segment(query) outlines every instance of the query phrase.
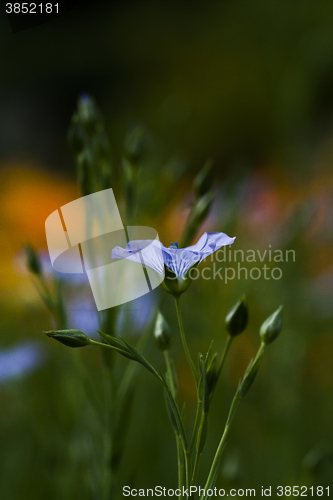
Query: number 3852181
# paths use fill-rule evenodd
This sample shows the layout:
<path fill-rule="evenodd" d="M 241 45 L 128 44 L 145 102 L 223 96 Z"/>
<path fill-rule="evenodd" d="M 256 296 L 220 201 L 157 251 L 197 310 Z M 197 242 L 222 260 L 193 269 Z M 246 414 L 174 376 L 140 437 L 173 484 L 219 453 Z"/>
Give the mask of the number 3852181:
<path fill-rule="evenodd" d="M 41 13 L 39 14 L 45 13 L 49 14 L 53 13 L 58 14 L 59 12 L 59 3 L 54 4 L 50 2 L 45 4 L 41 3 L 40 4 L 36 3 L 22 2 L 24 3 L 11 3 L 7 2 L 6 5 L 6 13 L 9 14 L 17 13 L 18 14 L 32 14 Z"/>

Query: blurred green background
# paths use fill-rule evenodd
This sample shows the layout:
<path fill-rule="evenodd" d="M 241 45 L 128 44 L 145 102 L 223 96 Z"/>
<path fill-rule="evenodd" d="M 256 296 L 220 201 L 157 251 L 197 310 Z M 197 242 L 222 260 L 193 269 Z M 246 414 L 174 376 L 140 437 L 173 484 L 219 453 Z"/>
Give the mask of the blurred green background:
<path fill-rule="evenodd" d="M 99 352 L 89 348 L 75 352 L 44 337 L 41 332 L 54 326 L 25 269 L 21 248 L 28 240 L 41 251 L 46 249 L 44 222 L 52 211 L 80 196 L 73 158 L 65 136 L 80 92 L 92 93 L 102 111 L 111 143 L 113 167 L 119 173 L 124 141 L 130 127 L 139 123 L 145 128 L 147 150 L 139 186 L 140 211 L 135 222 L 156 228 L 164 245 L 179 240 L 193 199 L 192 180 L 208 157 L 214 160 L 216 194 L 212 210 L 200 231 L 222 231 L 237 238 L 234 249 L 295 249 L 296 262 L 281 263 L 282 280 L 231 280 L 227 285 L 219 280 L 197 280 L 182 299 L 185 326 L 192 352 L 207 351 L 212 337 L 220 353 L 225 339 L 224 316 L 237 299 L 245 292 L 251 310 L 248 331 L 236 340 L 211 411 L 208 447 L 202 460 L 206 474 L 226 418 L 228 408 L 239 379 L 258 346 L 258 331 L 262 321 L 282 303 L 284 307 L 284 327 L 280 338 L 267 351 L 259 377 L 239 410 L 228 441 L 218 485 L 256 488 L 280 485 L 313 484 L 332 485 L 333 423 L 333 320 L 333 4 L 326 1 L 229 1 L 193 2 L 187 1 L 83 2 L 62 18 L 13 35 L 3 9 L 0 16 L 0 252 L 0 497 L 6 500 L 96 498 L 91 493 L 105 466 L 105 439 L 77 372 L 85 370 L 95 391 L 103 397 L 103 380 L 109 376 Z M 163 395 L 154 379 L 140 369 L 137 378 L 132 421 L 117 475 L 118 485 L 132 484 L 139 487 L 176 486 L 175 448 L 172 430 L 165 414 Z M 163 310 L 174 331 L 173 355 L 179 372 L 180 397 L 188 400 L 188 422 L 193 418 L 194 395 L 192 384 L 186 373 L 173 303 L 158 290 L 146 315 L 151 319 L 158 300 L 163 297 Z M 72 327 L 82 327 L 83 309 L 86 326 L 94 323 L 95 311 L 84 306 L 83 286 L 64 283 L 71 314 Z M 38 368 L 34 369 L 12 351 L 33 341 L 38 348 Z M 133 314 L 123 312 L 131 326 L 118 328 L 127 338 L 136 343 L 138 307 Z M 163 358 L 149 339 L 145 353 L 154 364 L 163 368 Z M 120 174 L 113 189 L 122 203 Z M 127 360 L 120 360 L 118 374 L 127 366 Z"/>

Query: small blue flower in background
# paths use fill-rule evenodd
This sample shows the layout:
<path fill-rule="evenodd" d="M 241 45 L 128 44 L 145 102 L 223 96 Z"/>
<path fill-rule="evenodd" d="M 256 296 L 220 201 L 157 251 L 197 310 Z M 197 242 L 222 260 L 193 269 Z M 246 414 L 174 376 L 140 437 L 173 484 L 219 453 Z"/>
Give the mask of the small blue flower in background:
<path fill-rule="evenodd" d="M 172 244 L 170 248 L 165 247 L 157 240 L 152 241 L 140 240 L 132 241 L 127 244 L 125 248 L 115 247 L 112 251 L 112 258 L 117 259 L 128 259 L 135 262 L 143 263 L 164 277 L 163 285 L 166 290 L 174 295 L 179 295 L 187 289 L 190 283 L 187 274 L 192 267 L 197 265 L 210 255 L 222 247 L 234 243 L 236 238 L 227 236 L 225 233 L 217 232 L 212 232 L 203 234 L 196 244 L 179 250 L 177 243 Z"/>
<path fill-rule="evenodd" d="M 20 343 L 13 346 L 2 349 L 0 347 L 0 384 L 13 379 L 19 378 L 28 374 L 42 366 L 44 359 L 42 349 L 39 343 L 35 342 L 27 342 L 23 343 Z"/>

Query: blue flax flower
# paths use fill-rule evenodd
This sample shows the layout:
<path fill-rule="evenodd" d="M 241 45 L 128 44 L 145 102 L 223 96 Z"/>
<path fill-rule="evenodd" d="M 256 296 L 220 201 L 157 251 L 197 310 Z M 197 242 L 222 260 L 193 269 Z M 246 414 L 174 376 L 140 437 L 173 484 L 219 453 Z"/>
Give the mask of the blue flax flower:
<path fill-rule="evenodd" d="M 157 240 L 137 240 L 129 242 L 125 248 L 115 247 L 112 251 L 112 258 L 117 259 L 128 259 L 135 262 L 143 263 L 164 277 L 162 285 L 165 290 L 174 295 L 178 296 L 184 292 L 188 287 L 190 283 L 189 271 L 212 253 L 224 246 L 232 244 L 235 240 L 235 237 L 232 238 L 223 233 L 217 232 L 212 232 L 203 234 L 196 244 L 185 248 L 179 249 L 177 243 L 171 245 L 170 248 L 165 247 Z"/>

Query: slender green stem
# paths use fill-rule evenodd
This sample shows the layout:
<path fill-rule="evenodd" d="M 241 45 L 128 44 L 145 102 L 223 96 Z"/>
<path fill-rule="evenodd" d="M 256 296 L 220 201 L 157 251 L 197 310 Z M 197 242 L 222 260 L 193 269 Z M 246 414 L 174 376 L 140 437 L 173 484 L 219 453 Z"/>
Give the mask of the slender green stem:
<path fill-rule="evenodd" d="M 193 453 L 194 446 L 195 442 L 195 438 L 199 439 L 201 435 L 204 425 L 206 425 L 207 414 L 202 412 L 202 401 L 199 396 L 199 390 L 198 393 L 198 400 L 194 430 L 191 441 L 190 448 L 191 453 Z M 217 373 L 217 381 L 219 378 L 222 370 L 233 339 L 229 334 L 224 347 L 224 348 L 219 367 Z M 198 469 L 201 455 L 197 450 L 195 457 L 194 467 L 192 477 L 192 485 L 196 483 Z M 213 392 L 210 397 L 213 398 Z"/>
<path fill-rule="evenodd" d="M 186 488 L 190 487 L 189 486 L 190 462 L 188 454 L 187 445 L 181 435 L 176 431 L 175 432 L 177 444 L 178 466 L 178 483 L 180 490 L 182 490 L 183 480 L 183 475 L 182 454 L 184 455 L 185 461 L 185 474 Z M 164 351 L 164 355 L 166 363 L 168 375 L 170 383 L 170 392 L 169 396 L 172 397 L 174 405 L 176 405 L 176 399 L 175 401 L 176 392 L 176 388 L 174 384 L 174 381 L 172 372 L 170 356 L 168 351 Z M 179 498 L 182 498 L 181 494 Z"/>
<path fill-rule="evenodd" d="M 194 378 L 196 389 L 198 395 L 198 376 L 191 356 L 187 344 L 184 329 L 180 308 L 179 299 L 175 297 L 177 316 L 182 341 L 184 350 L 189 364 Z M 191 475 L 191 463 L 192 453 L 191 449 L 184 448 L 185 464 L 186 487 L 187 489 L 190 487 Z"/>
<path fill-rule="evenodd" d="M 182 498 L 183 478 L 183 465 L 182 460 L 183 456 L 183 452 L 181 439 L 178 432 L 177 434 L 176 430 L 175 432 L 177 447 L 177 456 L 178 476 L 178 487 L 180 491 L 179 500 L 183 499 Z"/>
<path fill-rule="evenodd" d="M 168 385 L 164 379 L 158 375 L 156 375 L 157 377 L 160 381 L 165 389 L 170 403 L 173 410 L 174 416 L 176 420 L 180 436 L 181 436 L 184 452 L 184 454 L 187 449 L 187 440 L 184 428 L 181 419 L 178 407 L 174 398 Z"/>
<path fill-rule="evenodd" d="M 221 359 L 217 374 L 217 379 L 219 379 L 221 373 L 224 366 L 225 361 L 231 345 L 233 338 L 232 336 L 228 335 L 224 348 L 224 350 Z"/>
<path fill-rule="evenodd" d="M 182 459 L 183 451 L 182 444 L 179 433 L 175 429 L 175 434 L 177 450 L 177 455 L 178 477 L 178 487 L 182 492 L 183 482 L 183 470 Z M 171 393 L 174 398 L 176 397 L 176 389 L 173 376 L 170 357 L 169 350 L 163 351 L 169 380 Z M 179 499 L 182 499 L 182 494 L 180 492 Z"/>
<path fill-rule="evenodd" d="M 32 280 L 40 296 L 47 308 L 53 316 L 58 328 L 62 329 L 66 329 L 66 323 L 65 312 L 64 310 L 60 310 L 58 301 L 56 302 L 48 285 L 43 276 L 36 280 Z"/>
<path fill-rule="evenodd" d="M 100 346 L 101 347 L 111 349 L 114 351 L 121 353 L 124 352 L 124 354 L 129 354 L 124 350 L 123 352 L 121 349 L 108 344 L 95 341 L 91 339 L 88 340 L 90 340 L 89 344 L 92 345 Z"/>
<path fill-rule="evenodd" d="M 191 470 L 191 458 L 189 450 L 185 450 L 184 454 L 185 458 L 185 464 L 186 482 L 186 489 L 188 489 L 190 488 Z"/>
<path fill-rule="evenodd" d="M 186 477 L 186 484 L 190 485 L 189 484 L 190 464 L 190 460 L 188 455 L 186 434 L 182 423 L 181 418 L 177 404 L 168 384 L 164 376 L 156 371 L 147 361 L 143 362 L 144 358 L 141 356 L 142 361 L 136 360 L 139 362 L 155 376 L 163 386 L 166 391 L 167 396 L 171 406 L 176 421 L 184 452 L 185 457 Z M 90 344 L 95 345 L 106 348 L 110 348 L 121 353 L 122 350 L 111 345 L 98 342 L 94 341 L 90 339 Z"/>
<path fill-rule="evenodd" d="M 196 454 L 193 471 L 192 476 L 191 485 L 195 485 L 197 477 L 198 470 L 200 458 L 201 455 L 197 454 Z"/>
<path fill-rule="evenodd" d="M 197 405 L 195 421 L 193 432 L 190 445 L 190 453 L 192 454 L 194 449 L 195 441 L 199 429 L 200 423 L 200 417 L 202 409 L 202 400 L 199 396 L 199 394 L 198 393 L 198 398 Z"/>
<path fill-rule="evenodd" d="M 177 431 L 175 432 L 177 443 L 178 467 L 178 484 L 181 491 L 182 491 L 183 479 L 183 475 L 182 454 L 184 455 L 185 463 L 185 474 L 186 488 L 188 489 L 190 485 L 191 465 L 191 452 L 185 448 L 184 443 L 180 440 L 181 437 Z M 170 390 L 171 394 L 175 399 L 176 393 L 176 388 L 174 384 L 174 381 L 172 372 L 170 356 L 168 351 L 164 351 L 164 355 L 166 363 L 167 369 L 168 374 L 170 382 Z"/>
<path fill-rule="evenodd" d="M 198 376 L 191 356 L 187 345 L 181 314 L 179 301 L 179 297 L 175 297 L 175 301 L 176 305 L 177 315 L 179 326 L 182 341 L 185 353 L 193 375 L 195 381 L 196 389 L 198 385 Z"/>
<path fill-rule="evenodd" d="M 205 491 L 210 488 L 211 488 L 211 484 L 215 474 L 216 470 L 219 465 L 221 457 L 226 441 L 227 436 L 229 432 L 231 424 L 237 408 L 241 399 L 242 399 L 240 390 L 241 392 L 242 383 L 240 383 L 238 387 L 230 408 L 230 409 L 225 427 L 213 461 L 204 489 Z M 254 359 L 250 365 L 251 368 L 256 364 L 257 360 L 261 357 L 264 351 L 266 343 L 262 342 L 258 351 Z M 242 382 L 244 382 L 245 374 Z M 203 499 L 203 496 L 200 498 Z"/>
<path fill-rule="evenodd" d="M 202 433 L 207 423 L 208 414 L 203 412 L 202 411 L 201 418 L 199 429 L 197 435 L 197 449 L 195 457 L 194 467 L 193 469 L 191 485 L 195 485 L 197 478 L 198 469 L 202 450 L 199 449 L 199 444 L 201 439 Z"/>
<path fill-rule="evenodd" d="M 123 400 L 124 400 L 127 393 L 131 386 L 132 381 L 135 375 L 139 365 L 133 364 L 129 364 L 123 376 L 116 395 L 115 403 L 115 407 L 122 404 Z M 148 327 L 145 333 L 140 339 L 137 345 L 137 349 L 140 351 L 143 351 L 150 336 L 150 331 Z"/>
<path fill-rule="evenodd" d="M 193 452 L 196 437 L 199 429 L 200 423 L 200 417 L 202 409 L 202 400 L 199 395 L 199 389 L 198 391 L 198 397 L 196 413 L 194 429 L 193 434 L 191 439 L 190 450 L 192 454 Z M 233 339 L 232 337 L 228 335 L 224 348 L 217 374 L 217 381 L 219 378 L 222 370 Z M 217 383 L 214 387 L 216 388 Z M 212 397 L 214 392 L 213 392 L 211 396 Z"/>
<path fill-rule="evenodd" d="M 167 371 L 170 383 L 170 389 L 173 396 L 174 398 L 176 395 L 176 389 L 174 381 L 174 379 L 172 371 L 170 355 L 168 350 L 164 350 L 163 352 L 167 369 Z"/>
<path fill-rule="evenodd" d="M 137 359 L 136 360 L 158 379 L 166 391 L 167 396 L 171 405 L 177 425 L 182 441 L 184 450 L 187 450 L 187 440 L 186 435 L 177 404 L 172 394 L 169 386 L 164 376 L 156 371 L 141 355 L 141 360 Z M 103 343 L 94 341 L 90 339 L 90 345 L 96 345 L 104 348 L 108 348 L 117 351 L 121 354 L 124 352 L 124 355 L 128 355 L 128 352 L 122 350 L 122 349 Z M 132 346 L 126 343 L 129 348 Z"/>
<path fill-rule="evenodd" d="M 239 391 L 238 388 L 234 397 L 229 413 L 227 421 L 225 426 L 224 431 L 217 449 L 204 489 L 207 490 L 210 486 L 211 483 L 214 476 L 215 470 L 219 463 L 220 457 L 223 451 L 226 440 L 230 427 L 233 417 L 240 401 Z"/>

